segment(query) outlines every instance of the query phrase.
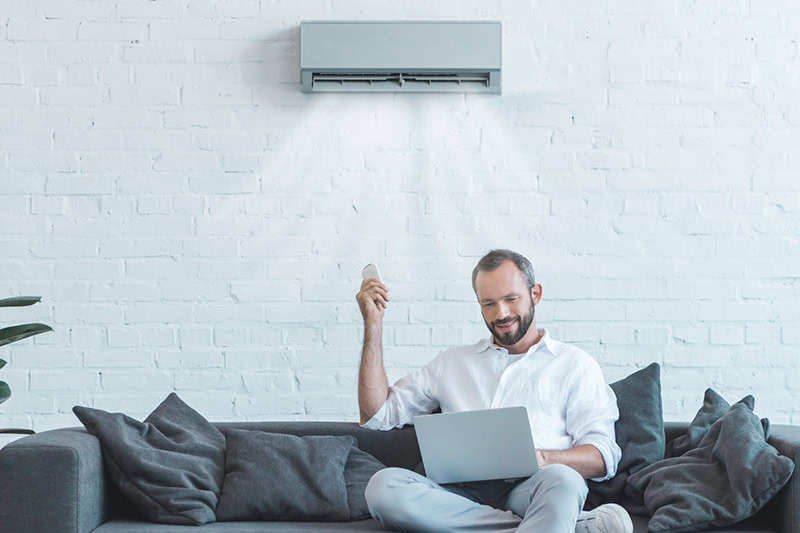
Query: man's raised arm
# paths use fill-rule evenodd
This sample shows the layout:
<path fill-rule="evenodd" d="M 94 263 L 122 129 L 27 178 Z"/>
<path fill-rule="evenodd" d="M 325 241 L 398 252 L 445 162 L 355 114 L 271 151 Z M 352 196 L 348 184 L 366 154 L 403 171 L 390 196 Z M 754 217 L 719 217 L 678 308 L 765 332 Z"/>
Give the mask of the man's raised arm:
<path fill-rule="evenodd" d="M 375 278 L 370 278 L 362 282 L 361 289 L 355 296 L 364 320 L 364 337 L 358 381 L 358 399 L 361 425 L 365 424 L 381 409 L 389 394 L 389 387 L 382 359 L 382 323 L 388 300 L 388 288 Z"/>

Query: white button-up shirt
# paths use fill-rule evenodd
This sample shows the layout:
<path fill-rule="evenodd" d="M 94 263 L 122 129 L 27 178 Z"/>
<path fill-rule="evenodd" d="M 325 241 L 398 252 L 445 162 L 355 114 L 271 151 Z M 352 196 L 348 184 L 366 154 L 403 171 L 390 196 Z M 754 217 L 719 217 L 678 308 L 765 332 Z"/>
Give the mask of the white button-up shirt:
<path fill-rule="evenodd" d="M 605 381 L 598 363 L 582 349 L 551 339 L 546 329 L 539 329 L 541 339 L 520 359 L 508 365 L 508 349 L 495 345 L 491 336 L 476 343 L 447 349 L 422 368 L 400 379 L 390 387 L 387 399 L 379 410 L 362 428 L 387 430 L 411 423 L 416 415 L 430 413 L 440 406 L 442 413 L 516 406 L 526 407 L 535 444 L 542 450 L 564 450 L 587 444 L 595 446 L 602 455 L 606 466 L 606 476 L 592 479 L 600 481 L 614 477 L 622 453 L 615 440 L 615 423 L 619 416 L 615 394 Z"/>

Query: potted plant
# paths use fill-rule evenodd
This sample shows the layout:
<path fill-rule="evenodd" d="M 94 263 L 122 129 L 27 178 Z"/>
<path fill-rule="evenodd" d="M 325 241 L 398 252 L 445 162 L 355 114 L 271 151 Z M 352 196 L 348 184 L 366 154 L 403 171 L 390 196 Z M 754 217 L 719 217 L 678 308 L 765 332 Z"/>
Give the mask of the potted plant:
<path fill-rule="evenodd" d="M 51 327 L 47 325 L 39 323 L 33 323 L 7 327 L 0 329 L 0 347 L 44 332 L 53 331 Z M 20 296 L 3 299 L 0 299 L 0 307 L 16 307 L 29 306 L 39 302 L 41 297 Z M 10 388 L 6 382 L 0 380 L 0 403 L 4 402 L 11 396 L 11 392 Z M 28 429 L 13 428 L 9 429 L 0 429 L 0 434 L 33 434 L 35 431 Z M 6 361 L 0 358 L 0 370 L 6 365 Z"/>

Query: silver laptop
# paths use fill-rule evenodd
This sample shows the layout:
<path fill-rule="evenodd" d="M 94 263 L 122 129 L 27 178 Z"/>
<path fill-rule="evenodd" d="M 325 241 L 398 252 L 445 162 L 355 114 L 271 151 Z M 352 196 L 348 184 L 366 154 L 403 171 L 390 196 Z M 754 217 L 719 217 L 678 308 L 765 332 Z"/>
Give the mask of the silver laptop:
<path fill-rule="evenodd" d="M 529 477 L 538 471 L 538 467 L 533 439 L 526 407 L 513 407 L 417 416 L 413 420 L 427 478 L 438 483 L 447 483 Z"/>

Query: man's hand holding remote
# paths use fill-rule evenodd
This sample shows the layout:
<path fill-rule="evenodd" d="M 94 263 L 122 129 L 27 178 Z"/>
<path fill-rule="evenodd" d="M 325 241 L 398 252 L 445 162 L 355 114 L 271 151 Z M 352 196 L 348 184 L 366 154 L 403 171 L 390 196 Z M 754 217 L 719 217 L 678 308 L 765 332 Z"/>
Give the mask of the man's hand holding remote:
<path fill-rule="evenodd" d="M 379 281 L 375 279 L 362 280 L 361 289 L 356 296 L 365 325 L 367 327 L 381 324 L 383 319 L 388 300 L 388 288 Z"/>
<path fill-rule="evenodd" d="M 365 323 L 365 327 L 373 326 L 382 322 L 387 304 L 389 300 L 388 295 L 388 288 L 381 282 L 379 274 L 375 265 L 369 263 L 362 273 L 363 279 L 361 286 L 361 290 L 357 293 L 356 298 Z"/>

